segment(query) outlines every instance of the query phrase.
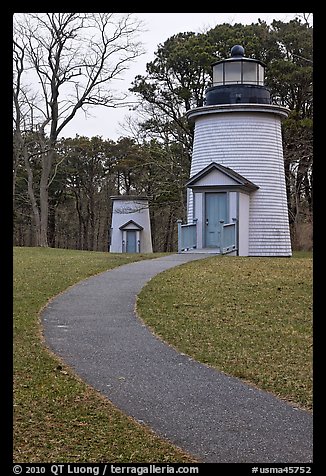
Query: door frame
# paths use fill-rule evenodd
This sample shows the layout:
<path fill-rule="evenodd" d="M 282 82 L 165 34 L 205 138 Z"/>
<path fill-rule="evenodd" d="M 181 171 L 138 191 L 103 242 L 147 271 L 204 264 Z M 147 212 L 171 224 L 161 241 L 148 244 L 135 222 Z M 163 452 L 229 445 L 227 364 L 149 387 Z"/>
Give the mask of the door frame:
<path fill-rule="evenodd" d="M 203 223 L 204 235 L 203 233 L 204 239 L 204 247 L 207 248 L 214 248 L 214 247 L 218 248 L 219 246 L 220 245 L 212 246 L 208 246 L 207 243 L 207 227 L 206 223 L 207 217 L 207 196 L 213 194 L 224 194 L 226 198 L 226 217 L 230 216 L 229 215 L 229 195 L 228 191 L 224 190 L 223 191 L 215 190 L 211 190 L 209 191 L 205 191 L 203 195 L 204 195 L 203 206 Z M 228 218 L 227 217 L 226 222 L 227 223 L 228 222 Z"/>
<path fill-rule="evenodd" d="M 127 252 L 127 235 L 128 231 L 134 231 L 136 234 L 136 253 L 140 253 L 141 243 L 141 230 L 135 229 L 123 229 L 122 232 L 121 251 L 124 252 L 122 253 Z"/>
<path fill-rule="evenodd" d="M 126 252 L 129 253 L 137 253 L 137 230 L 128 229 L 130 230 L 126 230 Z M 134 238 L 134 246 L 132 251 L 131 251 L 128 249 L 129 241 L 128 237 L 129 238 L 131 233 L 133 234 Z"/>

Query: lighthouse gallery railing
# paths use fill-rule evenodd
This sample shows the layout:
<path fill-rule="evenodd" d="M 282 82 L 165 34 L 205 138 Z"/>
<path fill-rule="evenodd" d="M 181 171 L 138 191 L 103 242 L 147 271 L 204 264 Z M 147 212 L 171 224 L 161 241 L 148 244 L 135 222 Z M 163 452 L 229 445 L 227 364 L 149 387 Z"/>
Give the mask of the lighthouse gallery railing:
<path fill-rule="evenodd" d="M 182 225 L 182 221 L 178 219 L 178 252 L 191 249 L 195 249 L 197 245 L 197 220 L 190 224 L 186 224 Z"/>
<path fill-rule="evenodd" d="M 227 223 L 225 224 L 223 220 L 220 221 L 221 225 L 221 254 L 225 254 L 230 253 L 236 250 L 237 250 L 237 220 L 233 218 L 233 223 Z"/>
<path fill-rule="evenodd" d="M 194 219 L 194 222 L 190 224 L 186 224 L 182 225 L 182 221 L 178 219 L 178 252 L 180 253 L 187 250 L 196 249 L 197 247 L 197 219 Z M 237 220 L 233 218 L 233 223 L 226 223 L 222 220 L 220 221 L 221 225 L 221 243 L 220 250 L 221 254 L 227 254 L 237 250 Z"/>

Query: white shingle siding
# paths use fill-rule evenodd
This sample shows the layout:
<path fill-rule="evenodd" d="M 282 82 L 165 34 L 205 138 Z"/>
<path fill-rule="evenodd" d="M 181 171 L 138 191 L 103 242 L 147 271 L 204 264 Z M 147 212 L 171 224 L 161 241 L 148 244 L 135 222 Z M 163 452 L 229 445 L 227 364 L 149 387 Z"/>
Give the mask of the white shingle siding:
<path fill-rule="evenodd" d="M 259 189 L 250 194 L 249 221 L 249 248 L 248 252 L 250 256 L 291 256 L 291 248 L 284 169 L 281 130 L 281 118 L 279 114 L 272 112 L 249 112 L 250 105 L 245 112 L 226 112 L 210 113 L 195 117 L 195 133 L 190 178 L 212 162 L 224 165 L 229 167 L 257 185 Z M 192 203 L 192 193 L 190 191 L 188 205 L 188 220 L 192 221 L 193 214 Z"/>
<path fill-rule="evenodd" d="M 249 252 L 249 209 L 250 199 L 249 195 L 243 193 L 239 193 L 239 204 L 238 221 L 239 235 L 238 248 L 238 252 L 239 256 L 248 256 Z"/>

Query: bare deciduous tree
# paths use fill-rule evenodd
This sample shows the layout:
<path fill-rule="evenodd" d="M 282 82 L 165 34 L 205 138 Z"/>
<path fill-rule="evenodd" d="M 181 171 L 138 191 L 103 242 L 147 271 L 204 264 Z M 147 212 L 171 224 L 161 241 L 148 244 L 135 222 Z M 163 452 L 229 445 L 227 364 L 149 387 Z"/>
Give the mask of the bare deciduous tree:
<path fill-rule="evenodd" d="M 47 232 L 49 207 L 48 200 L 48 188 L 53 176 L 53 166 L 56 143 L 59 135 L 67 124 L 75 117 L 77 111 L 81 110 L 87 113 L 90 107 L 98 106 L 115 107 L 126 99 L 126 95 L 117 94 L 110 88 L 112 81 L 127 69 L 130 62 L 142 53 L 141 46 L 136 38 L 141 26 L 139 20 L 134 20 L 132 14 L 98 13 L 29 13 L 14 15 L 14 150 L 16 159 L 23 157 L 28 179 L 29 193 L 36 226 L 36 243 L 40 246 L 48 246 Z M 35 185 L 33 181 L 33 173 L 30 163 L 30 152 L 25 140 L 26 133 L 32 133 L 40 142 L 39 150 L 42 168 L 39 186 L 39 199 L 35 198 Z M 31 82 L 31 87 L 27 88 L 27 82 Z"/>

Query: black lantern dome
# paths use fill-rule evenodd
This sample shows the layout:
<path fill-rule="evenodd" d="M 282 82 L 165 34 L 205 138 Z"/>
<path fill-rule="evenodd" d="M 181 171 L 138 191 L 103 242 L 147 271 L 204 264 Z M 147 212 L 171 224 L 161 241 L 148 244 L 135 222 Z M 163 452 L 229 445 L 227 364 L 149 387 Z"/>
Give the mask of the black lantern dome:
<path fill-rule="evenodd" d="M 244 56 L 245 51 L 244 48 L 240 45 L 236 45 L 231 48 L 231 55 L 232 57 L 237 56 Z"/>
<path fill-rule="evenodd" d="M 248 103 L 271 104 L 270 93 L 264 85 L 264 76 L 265 64 L 259 60 L 244 57 L 245 51 L 241 45 L 234 45 L 231 50 L 231 56 L 230 58 L 213 63 L 213 85 L 205 91 L 205 104 L 210 105 L 244 103 Z"/>

